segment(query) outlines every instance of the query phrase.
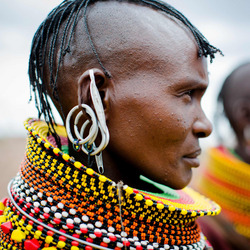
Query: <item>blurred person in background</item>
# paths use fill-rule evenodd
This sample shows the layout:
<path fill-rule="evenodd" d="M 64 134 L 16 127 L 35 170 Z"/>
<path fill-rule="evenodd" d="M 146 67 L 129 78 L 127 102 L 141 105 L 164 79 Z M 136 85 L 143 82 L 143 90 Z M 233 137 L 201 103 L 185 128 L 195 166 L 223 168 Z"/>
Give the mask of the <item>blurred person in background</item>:
<path fill-rule="evenodd" d="M 236 249 L 250 249 L 250 63 L 246 63 L 241 65 L 231 72 L 224 82 L 218 97 L 218 111 L 223 106 L 224 114 L 228 120 L 235 135 L 236 142 L 234 146 L 230 147 L 225 144 L 220 144 L 218 147 L 210 148 L 204 162 L 202 163 L 203 167 L 202 176 L 197 186 L 200 191 L 217 202 L 222 206 L 222 213 L 216 218 L 210 219 L 202 218 L 200 222 L 204 231 L 215 249 L 231 250 Z M 221 118 L 218 114 L 216 118 L 217 132 L 221 131 L 226 128 L 220 122 Z"/>

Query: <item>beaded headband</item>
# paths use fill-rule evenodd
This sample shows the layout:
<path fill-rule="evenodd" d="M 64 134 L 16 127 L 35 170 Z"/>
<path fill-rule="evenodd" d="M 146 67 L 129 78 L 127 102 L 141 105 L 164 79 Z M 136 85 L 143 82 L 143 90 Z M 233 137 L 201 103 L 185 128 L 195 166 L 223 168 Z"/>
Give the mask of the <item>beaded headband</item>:
<path fill-rule="evenodd" d="M 210 215 L 217 215 L 220 211 L 220 207 L 215 203 L 188 188 L 176 191 L 172 190 L 174 194 L 172 198 L 163 194 L 155 194 L 135 189 L 126 185 L 119 187 L 115 182 L 78 162 L 49 142 L 50 138 L 46 137 L 47 131 L 46 123 L 30 119 L 25 122 L 25 126 L 29 133 L 26 155 L 21 167 L 20 172 L 10 185 L 10 193 L 11 199 L 6 199 L 2 205 L 3 214 L 0 218 L 1 227 L 0 236 L 2 249 L 7 249 L 11 246 L 21 249 L 68 249 L 75 250 L 84 249 L 88 250 L 95 249 L 134 249 L 138 250 L 145 249 L 196 249 L 203 249 L 206 243 L 195 220 L 197 216 Z M 66 147 L 66 136 L 64 127 L 57 125 L 57 133 L 62 137 L 63 147 Z"/>

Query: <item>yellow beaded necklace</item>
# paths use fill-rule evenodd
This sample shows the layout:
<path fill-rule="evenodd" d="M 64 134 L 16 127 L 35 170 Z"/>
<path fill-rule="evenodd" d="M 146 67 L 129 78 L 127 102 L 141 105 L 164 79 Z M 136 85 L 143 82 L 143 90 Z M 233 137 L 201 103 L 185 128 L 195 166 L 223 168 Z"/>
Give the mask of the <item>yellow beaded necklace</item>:
<path fill-rule="evenodd" d="M 26 121 L 25 126 L 29 133 L 26 155 L 21 167 L 20 172 L 10 185 L 10 198 L 1 203 L 3 214 L 0 218 L 1 227 L 0 234 L 0 249 L 25 249 L 29 250 L 64 249 L 78 250 L 83 249 L 89 250 L 94 249 L 162 249 L 204 249 L 205 243 L 203 236 L 195 220 L 198 216 L 219 214 L 220 210 L 218 205 L 188 188 L 176 191 L 172 190 L 174 197 L 170 198 L 165 195 L 151 193 L 134 189 L 124 184 L 120 191 L 117 184 L 108 178 L 86 167 L 59 149 L 49 142 L 46 123 L 30 119 Z M 62 138 L 66 138 L 64 127 L 57 125 L 57 132 Z"/>

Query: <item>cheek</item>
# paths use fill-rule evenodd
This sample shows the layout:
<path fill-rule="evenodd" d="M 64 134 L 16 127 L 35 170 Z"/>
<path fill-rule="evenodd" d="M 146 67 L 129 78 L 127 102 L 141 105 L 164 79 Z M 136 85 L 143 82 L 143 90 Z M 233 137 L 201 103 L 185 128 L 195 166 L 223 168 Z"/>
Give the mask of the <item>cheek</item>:
<path fill-rule="evenodd" d="M 176 141 L 181 141 L 185 139 L 188 133 L 190 127 L 190 122 L 183 112 L 179 112 L 179 110 L 175 108 L 176 109 L 172 108 L 171 110 L 164 109 L 163 108 L 164 112 L 160 112 L 157 117 L 154 118 L 158 119 L 158 126 L 156 131 L 163 134 L 164 135 L 163 139 L 168 140 L 167 139 L 171 141 L 171 142 Z"/>
<path fill-rule="evenodd" d="M 182 142 L 186 137 L 189 130 L 190 124 L 185 107 L 174 97 L 169 94 L 164 94 L 164 90 L 154 89 L 150 89 L 150 91 L 145 92 L 134 90 L 133 95 L 131 92 L 124 96 L 124 91 L 119 91 L 120 95 L 117 93 L 116 99 L 111 111 L 110 120 L 108 124 L 111 135 L 111 139 L 118 140 L 123 140 L 124 144 L 127 143 L 138 146 L 145 143 L 155 147 L 159 144 L 170 144 L 176 142 Z"/>
<path fill-rule="evenodd" d="M 110 134 L 110 144 L 124 148 L 137 140 L 138 136 L 138 131 L 143 131 L 141 119 L 143 119 L 144 114 L 141 114 L 140 111 L 136 105 L 131 104 L 127 100 L 123 99 L 116 102 L 111 108 L 107 124 Z"/>

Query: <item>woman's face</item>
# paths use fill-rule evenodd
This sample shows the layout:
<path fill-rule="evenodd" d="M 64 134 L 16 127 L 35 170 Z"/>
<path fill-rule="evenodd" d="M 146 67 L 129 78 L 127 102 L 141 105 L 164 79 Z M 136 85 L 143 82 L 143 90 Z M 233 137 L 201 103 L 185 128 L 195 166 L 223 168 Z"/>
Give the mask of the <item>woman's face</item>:
<path fill-rule="evenodd" d="M 211 132 L 212 128 L 201 107 L 201 99 L 208 85 L 208 77 L 206 59 L 197 57 L 197 45 L 186 31 L 175 24 L 177 26 L 172 35 L 168 34 L 167 40 L 162 33 L 155 37 L 144 37 L 146 44 L 142 45 L 139 50 L 135 50 L 132 57 L 136 59 L 133 74 L 128 73 L 131 67 L 131 53 L 129 58 L 130 62 L 126 73 L 122 79 L 114 77 L 114 88 L 111 93 L 110 111 L 107 122 L 111 137 L 108 150 L 120 165 L 127 176 L 132 178 L 134 173 L 138 172 L 156 181 L 177 189 L 182 188 L 188 184 L 192 175 L 192 169 L 199 166 L 198 156 L 201 152 L 199 144 L 199 138 L 208 136 Z"/>

